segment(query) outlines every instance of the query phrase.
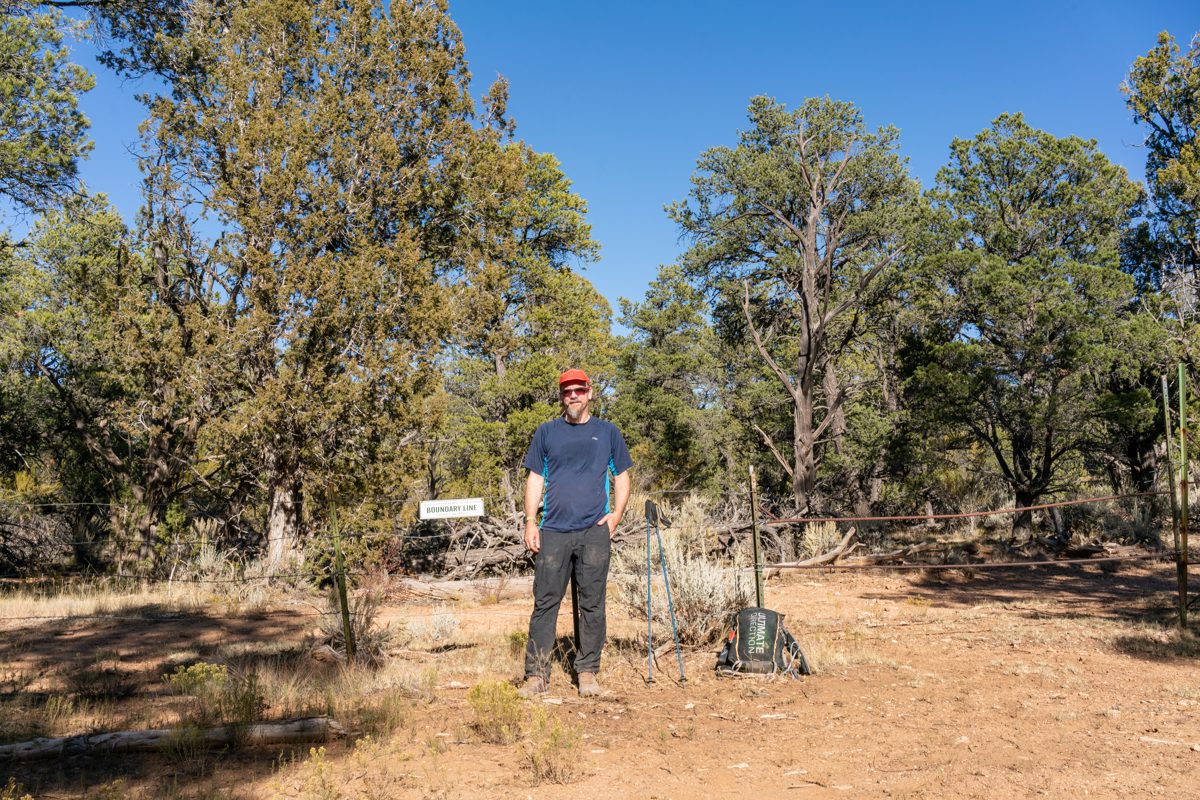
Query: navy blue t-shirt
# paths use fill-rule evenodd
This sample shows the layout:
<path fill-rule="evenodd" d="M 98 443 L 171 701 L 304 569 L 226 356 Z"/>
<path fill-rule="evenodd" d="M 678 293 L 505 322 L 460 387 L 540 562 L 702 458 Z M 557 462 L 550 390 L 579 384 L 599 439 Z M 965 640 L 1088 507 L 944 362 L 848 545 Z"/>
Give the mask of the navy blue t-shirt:
<path fill-rule="evenodd" d="M 545 510 L 541 526 L 542 530 L 562 532 L 580 530 L 592 526 L 609 511 L 609 478 L 623 473 L 633 465 L 625 441 L 616 426 L 609 422 L 592 416 L 583 424 L 573 424 L 560 417 L 543 424 L 536 431 L 524 460 L 524 466 L 531 471 L 542 475 L 545 480 Z"/>

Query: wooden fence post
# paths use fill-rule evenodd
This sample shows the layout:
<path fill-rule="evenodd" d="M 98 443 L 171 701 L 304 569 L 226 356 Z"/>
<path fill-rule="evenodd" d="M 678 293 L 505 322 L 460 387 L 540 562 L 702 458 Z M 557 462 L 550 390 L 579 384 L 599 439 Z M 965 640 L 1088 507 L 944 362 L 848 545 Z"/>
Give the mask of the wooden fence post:
<path fill-rule="evenodd" d="M 755 471 L 752 464 L 749 468 L 750 486 L 750 500 L 753 536 L 753 553 L 755 577 L 756 603 L 759 608 L 765 608 L 760 531 L 758 523 L 757 491 Z"/>

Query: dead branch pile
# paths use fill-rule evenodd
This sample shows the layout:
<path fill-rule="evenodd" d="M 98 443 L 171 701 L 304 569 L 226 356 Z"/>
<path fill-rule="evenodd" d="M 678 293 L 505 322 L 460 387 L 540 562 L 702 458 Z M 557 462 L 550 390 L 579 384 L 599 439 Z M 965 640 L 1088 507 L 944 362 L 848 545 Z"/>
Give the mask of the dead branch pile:
<path fill-rule="evenodd" d="M 430 570 L 449 580 L 467 579 L 488 574 L 510 574 L 532 569 L 533 555 L 526 549 L 523 538 L 523 526 L 518 518 L 482 517 L 470 520 L 457 520 L 443 527 L 444 547 L 429 566 Z M 639 528 L 631 522 L 620 526 L 614 539 L 615 545 L 639 535 Z"/>
<path fill-rule="evenodd" d="M 804 560 L 780 563 L 778 567 L 814 566 L 824 564 L 831 564 L 840 558 L 852 552 L 858 547 L 858 543 L 850 544 L 857 531 L 856 527 L 851 527 L 837 546 L 825 553 Z M 781 573 L 779 568 L 765 570 L 764 578 L 770 578 Z"/>
<path fill-rule="evenodd" d="M 69 545 L 71 538 L 70 526 L 60 516 L 35 514 L 27 507 L 0 503 L 0 574 L 19 575 L 27 574 L 38 567 L 43 569 L 50 564 L 65 561 L 72 551 Z"/>

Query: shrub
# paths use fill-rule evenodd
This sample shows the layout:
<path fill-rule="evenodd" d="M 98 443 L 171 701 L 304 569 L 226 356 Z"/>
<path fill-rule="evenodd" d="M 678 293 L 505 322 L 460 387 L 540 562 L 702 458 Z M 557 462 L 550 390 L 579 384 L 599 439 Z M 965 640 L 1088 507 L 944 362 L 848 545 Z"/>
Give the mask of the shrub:
<path fill-rule="evenodd" d="M 32 796 L 24 792 L 24 787 L 17 782 L 15 778 L 10 777 L 7 783 L 0 792 L 0 800 L 33 800 Z"/>
<path fill-rule="evenodd" d="M 508 633 L 507 640 L 510 653 L 514 658 L 522 656 L 525 652 L 528 640 L 528 633 L 524 630 L 518 630 Z"/>
<path fill-rule="evenodd" d="M 681 645 L 710 645 L 721 633 L 733 613 L 752 604 L 752 578 L 747 574 L 715 564 L 707 556 L 708 542 L 715 539 L 711 526 L 704 518 L 702 505 L 693 499 L 684 503 L 675 515 L 673 526 L 661 528 L 662 546 Z M 613 577 L 618 600 L 630 614 L 644 620 L 647 616 L 646 555 L 643 547 L 629 546 L 615 553 Z M 671 620 L 656 539 L 651 539 L 651 566 L 654 591 L 654 622 L 665 631 L 670 631 Z M 664 509 L 663 514 L 670 518 L 672 512 Z"/>
<path fill-rule="evenodd" d="M 355 644 L 355 656 L 358 663 L 376 667 L 385 660 L 391 648 L 402 636 L 402 630 L 390 624 L 380 627 L 377 615 L 384 601 L 384 592 L 371 589 L 363 589 L 351 593 L 348 598 L 350 625 Z M 322 616 L 321 628 L 324 639 L 332 648 L 342 654 L 346 654 L 346 643 L 339 601 L 336 592 L 330 592 L 327 612 Z"/>
<path fill-rule="evenodd" d="M 409 623 L 409 629 L 414 637 L 436 644 L 450 641 L 458 631 L 460 620 L 454 612 L 444 609 L 439 609 L 429 618 Z"/>
<path fill-rule="evenodd" d="M 257 671 L 231 671 L 224 665 L 200 662 L 187 667 L 180 666 L 166 680 L 178 694 L 195 697 L 196 705 L 193 720 L 196 724 L 229 723 L 245 724 L 257 719 L 267 707 L 259 684 Z"/>
<path fill-rule="evenodd" d="M 506 744 L 515 740 L 519 734 L 524 705 L 515 687 L 508 682 L 493 680 L 485 680 L 470 689 L 467 699 L 474 713 L 474 720 L 472 726 L 484 741 L 499 744 Z"/>
<path fill-rule="evenodd" d="M 533 715 L 529 738 L 527 753 L 535 783 L 549 782 L 558 783 L 568 783 L 579 773 L 579 754 L 582 744 L 582 729 L 576 725 L 564 725 L 556 716 L 538 708 Z"/>
<path fill-rule="evenodd" d="M 804 559 L 811 558 L 825 554 L 837 547 L 843 537 L 838 531 L 836 523 L 830 522 L 806 523 L 801 539 L 801 550 L 800 557 Z"/>

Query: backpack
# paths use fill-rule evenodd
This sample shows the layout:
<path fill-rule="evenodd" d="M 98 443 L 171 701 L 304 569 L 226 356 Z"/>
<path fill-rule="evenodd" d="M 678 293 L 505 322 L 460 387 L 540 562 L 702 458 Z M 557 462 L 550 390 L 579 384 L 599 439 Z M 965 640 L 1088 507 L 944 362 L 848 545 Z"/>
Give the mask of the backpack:
<path fill-rule="evenodd" d="M 794 637 L 783 627 L 784 615 L 769 609 L 753 607 L 738 611 L 731 619 L 725 643 L 717 658 L 716 671 L 718 675 L 759 674 L 771 675 L 782 674 L 794 677 L 812 674 L 811 668 Z"/>

